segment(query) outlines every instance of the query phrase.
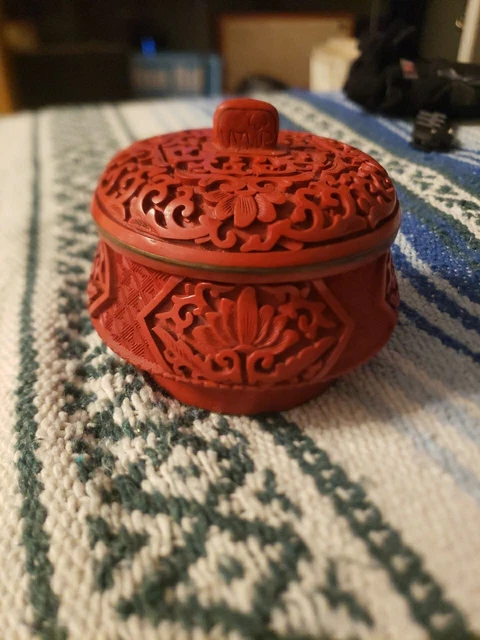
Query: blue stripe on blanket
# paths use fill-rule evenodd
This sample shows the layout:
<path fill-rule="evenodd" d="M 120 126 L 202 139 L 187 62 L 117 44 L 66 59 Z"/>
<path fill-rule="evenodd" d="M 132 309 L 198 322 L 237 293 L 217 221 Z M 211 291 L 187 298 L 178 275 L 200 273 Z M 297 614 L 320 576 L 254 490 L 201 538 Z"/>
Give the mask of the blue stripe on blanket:
<path fill-rule="evenodd" d="M 299 91 L 294 94 L 331 116 L 341 121 L 362 135 L 380 144 L 396 155 L 444 174 L 469 191 L 476 193 L 480 176 L 480 165 L 466 168 L 465 163 L 456 159 L 455 152 L 449 154 L 436 152 L 428 153 L 413 149 L 405 138 L 385 125 L 385 119 L 380 119 L 376 116 L 355 108 L 346 101 L 343 103 L 337 99 L 332 99 L 327 94 L 317 95 Z"/>

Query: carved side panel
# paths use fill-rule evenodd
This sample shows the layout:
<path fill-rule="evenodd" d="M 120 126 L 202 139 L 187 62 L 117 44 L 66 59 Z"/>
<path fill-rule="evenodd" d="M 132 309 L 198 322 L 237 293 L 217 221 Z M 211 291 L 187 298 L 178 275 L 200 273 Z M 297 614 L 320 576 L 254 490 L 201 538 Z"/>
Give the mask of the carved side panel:
<path fill-rule="evenodd" d="M 346 347 L 352 326 L 352 320 L 321 281 L 282 285 L 232 286 L 173 278 L 139 316 L 143 332 L 157 361 L 162 362 L 166 373 L 185 380 L 200 383 L 259 386 L 289 382 L 300 383 L 324 377 Z"/>
<path fill-rule="evenodd" d="M 385 300 L 390 307 L 396 312 L 398 311 L 400 300 L 398 284 L 390 250 L 387 254 L 385 261 Z"/>
<path fill-rule="evenodd" d="M 122 355 L 128 359 L 128 354 L 133 354 L 136 358 L 135 364 L 142 366 L 147 363 L 154 363 L 155 359 L 137 321 L 137 315 L 155 296 L 162 284 L 168 280 L 168 276 L 139 264 L 115 252 L 104 242 L 100 240 L 91 277 L 87 290 L 90 314 L 99 321 L 109 336 L 108 345 L 114 350 L 118 350 L 119 345 L 122 349 Z M 98 291 L 103 292 L 99 296 Z"/>
<path fill-rule="evenodd" d="M 98 317 L 101 312 L 111 303 L 115 288 L 115 267 L 114 269 L 115 256 L 112 250 L 102 241 L 100 241 L 97 250 L 93 263 L 90 277 L 87 289 L 87 293 L 89 300 L 89 308 L 90 314 L 94 317 Z"/>
<path fill-rule="evenodd" d="M 398 311 L 400 303 L 399 289 L 391 253 L 389 250 L 381 259 L 382 272 L 382 279 L 378 286 L 378 295 L 379 305 L 386 310 L 391 318 L 392 322 L 396 324 L 398 317 Z"/>
<path fill-rule="evenodd" d="M 369 271 L 376 282 L 366 282 L 365 286 L 373 286 L 378 293 L 372 301 L 375 308 L 363 309 L 358 296 L 350 306 L 344 289 L 342 295 L 333 295 L 334 282 L 327 286 L 323 280 L 271 285 L 228 285 L 172 276 L 150 269 L 112 251 L 101 241 L 88 288 L 90 301 L 89 307 L 97 327 L 111 348 L 136 366 L 171 379 L 222 388 L 231 386 L 257 388 L 315 383 L 325 380 L 333 370 L 335 376 L 342 372 L 337 368 L 347 355 L 348 368 L 354 363 L 357 350 L 364 360 L 366 351 L 353 343 L 355 326 L 361 326 L 366 313 L 373 323 L 367 332 L 373 349 L 384 333 L 386 338 L 396 323 L 399 300 L 397 283 L 391 257 L 388 253 L 378 259 L 378 268 Z M 364 328 L 361 339 L 367 340 Z"/>

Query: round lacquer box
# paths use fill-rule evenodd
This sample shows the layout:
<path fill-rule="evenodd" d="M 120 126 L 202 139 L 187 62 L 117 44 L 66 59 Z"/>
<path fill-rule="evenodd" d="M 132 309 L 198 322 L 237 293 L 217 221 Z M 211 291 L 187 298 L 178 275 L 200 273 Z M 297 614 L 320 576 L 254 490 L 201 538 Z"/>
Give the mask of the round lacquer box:
<path fill-rule="evenodd" d="M 96 330 L 109 347 L 127 361 L 144 370 L 179 400 L 204 408 L 229 413 L 252 413 L 292 408 L 322 392 L 335 379 L 372 357 L 388 340 L 397 322 L 398 288 L 389 250 L 400 225 L 400 209 L 394 188 L 385 170 L 371 157 L 343 143 L 301 132 L 278 131 L 278 113 L 272 105 L 248 98 L 224 101 L 216 110 L 212 129 L 179 131 L 135 143 L 112 158 L 101 177 L 93 199 L 92 212 L 101 236 L 88 287 L 89 309 Z"/>

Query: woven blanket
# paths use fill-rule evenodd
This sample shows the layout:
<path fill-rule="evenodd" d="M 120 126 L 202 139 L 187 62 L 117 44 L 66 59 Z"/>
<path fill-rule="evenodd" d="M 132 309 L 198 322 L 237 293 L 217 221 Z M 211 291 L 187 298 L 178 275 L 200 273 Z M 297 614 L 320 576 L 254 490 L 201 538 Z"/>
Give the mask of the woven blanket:
<path fill-rule="evenodd" d="M 460 148 L 449 154 L 425 153 L 411 149 L 409 123 L 367 115 L 337 94 L 284 93 L 270 98 L 281 113 L 281 127 L 338 138 L 371 154 L 386 167 L 397 188 L 405 217 L 393 252 L 402 300 L 399 324 L 388 346 L 368 364 L 343 378 L 319 398 L 289 412 L 251 418 L 220 415 L 182 405 L 109 350 L 93 330 L 86 308 L 86 286 L 97 238 L 88 208 L 97 177 L 112 154 L 133 140 L 183 128 L 210 126 L 216 101 L 210 99 L 163 101 L 49 109 L 0 119 L 1 168 L 0 371 L 0 632 L 1 640 L 194 639 L 464 640 L 480 634 L 480 131 L 472 127 L 459 128 Z"/>

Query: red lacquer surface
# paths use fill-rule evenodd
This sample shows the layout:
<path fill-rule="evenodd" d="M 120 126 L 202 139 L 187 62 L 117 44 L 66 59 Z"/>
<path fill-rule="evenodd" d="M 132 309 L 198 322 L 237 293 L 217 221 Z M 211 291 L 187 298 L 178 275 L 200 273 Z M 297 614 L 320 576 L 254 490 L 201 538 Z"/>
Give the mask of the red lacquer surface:
<path fill-rule="evenodd" d="M 272 109 L 252 109 L 252 99 L 225 102 L 215 116 L 216 129 L 177 132 L 138 142 L 114 157 L 101 177 L 92 204 L 93 216 L 102 230 L 124 244 L 163 259 L 229 268 L 269 268 L 273 266 L 321 263 L 340 257 L 349 260 L 360 251 L 367 251 L 386 238 L 392 239 L 398 228 L 399 214 L 395 190 L 386 172 L 373 158 L 341 142 L 300 132 L 280 132 L 276 146 L 258 148 L 242 147 L 251 142 L 265 145 L 276 138 L 276 125 Z M 214 141 L 237 142 L 237 146 L 225 148 Z M 265 118 L 265 122 L 258 121 L 258 113 Z M 250 110 L 238 107 L 249 104 Z"/>
<path fill-rule="evenodd" d="M 400 214 L 395 191 L 384 169 L 368 156 L 341 143 L 301 133 L 278 132 L 278 116 L 274 108 L 263 102 L 246 99 L 225 102 L 215 113 L 214 130 L 180 132 L 137 143 L 112 159 L 102 176 L 91 209 L 104 237 L 99 246 L 89 285 L 89 310 L 98 333 L 116 353 L 152 374 L 159 383 L 183 401 L 219 411 L 241 413 L 285 409 L 305 401 L 326 388 L 332 380 L 368 359 L 384 345 L 397 322 L 398 290 L 388 247 L 398 228 Z"/>

